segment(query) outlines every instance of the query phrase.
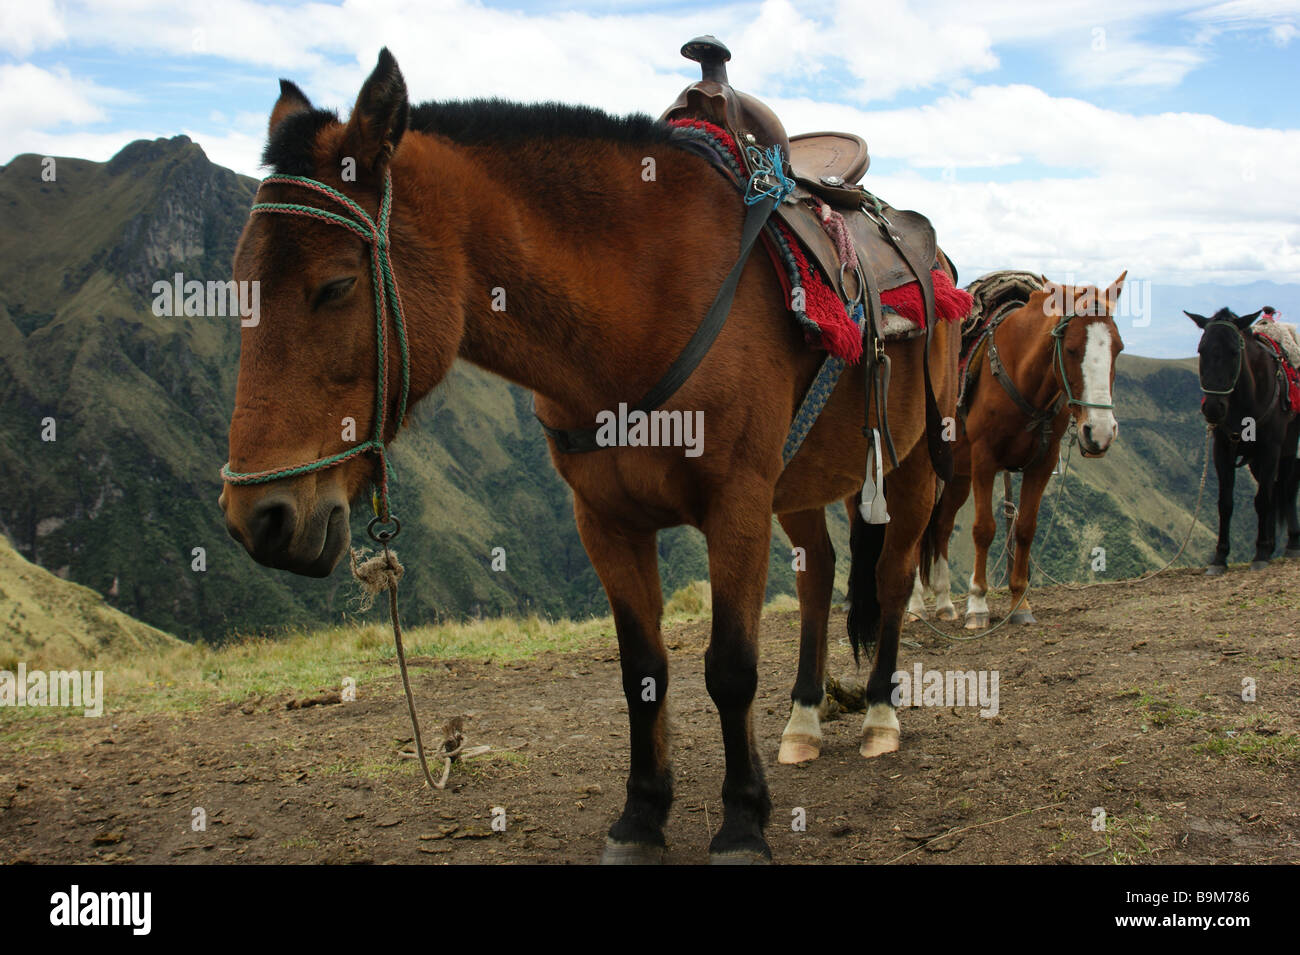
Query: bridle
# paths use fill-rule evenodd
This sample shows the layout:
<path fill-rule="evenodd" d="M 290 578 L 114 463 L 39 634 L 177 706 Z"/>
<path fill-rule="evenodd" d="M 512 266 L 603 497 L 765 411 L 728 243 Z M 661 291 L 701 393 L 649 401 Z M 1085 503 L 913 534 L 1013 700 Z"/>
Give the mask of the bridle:
<path fill-rule="evenodd" d="M 359 455 L 373 453 L 380 461 L 380 476 L 372 491 L 372 504 L 375 514 L 367 528 L 371 538 L 381 542 L 392 540 L 400 531 L 400 522 L 391 514 L 389 494 L 390 463 L 383 440 L 387 421 L 388 317 L 392 312 L 400 359 L 401 387 L 395 422 L 395 431 L 404 423 L 409 392 L 410 364 L 404 315 L 390 256 L 389 230 L 392 194 L 391 174 L 386 171 L 377 220 L 373 219 L 353 200 L 324 183 L 305 177 L 275 174 L 263 180 L 263 185 L 295 185 L 309 189 L 344 207 L 352 217 L 313 206 L 295 203 L 261 202 L 253 204 L 249 214 L 276 213 L 303 216 L 342 226 L 360 237 L 371 249 L 370 268 L 374 298 L 378 367 L 375 391 L 375 424 L 371 438 L 346 451 L 323 457 L 309 463 L 253 472 L 233 472 L 227 463 L 221 469 L 221 476 L 232 485 L 248 485 L 264 483 L 332 468 Z M 393 528 L 376 531 L 376 524 L 392 524 Z"/>
<path fill-rule="evenodd" d="M 1098 403 L 1084 401 L 1074 396 L 1066 372 L 1064 360 L 1064 338 L 1072 318 L 1079 317 L 1078 313 L 1071 312 L 1063 315 L 1050 333 L 1054 341 L 1054 360 L 1068 404 L 1073 406 L 1113 410 L 1114 406 L 1113 401 L 1109 403 Z"/>

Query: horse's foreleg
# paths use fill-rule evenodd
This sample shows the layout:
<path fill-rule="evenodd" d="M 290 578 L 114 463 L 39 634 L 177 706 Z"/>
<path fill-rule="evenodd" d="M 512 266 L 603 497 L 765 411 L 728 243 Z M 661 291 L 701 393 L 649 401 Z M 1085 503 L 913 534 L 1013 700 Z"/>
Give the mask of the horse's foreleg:
<path fill-rule="evenodd" d="M 793 546 L 802 550 L 804 566 L 796 575 L 801 625 L 798 673 L 792 692 L 791 716 L 781 738 L 778 763 L 789 764 L 815 759 L 820 755 L 821 738 L 819 711 L 824 695 L 827 628 L 834 581 L 835 553 L 827 532 L 824 507 L 778 517 Z"/>
<path fill-rule="evenodd" d="M 871 673 L 867 683 L 867 709 L 860 740 L 860 755 L 870 758 L 899 750 L 900 730 L 893 698 L 899 642 L 905 607 L 918 561 L 921 537 L 931 517 L 936 479 L 925 444 L 921 442 L 888 478 L 895 490 L 890 499 L 891 520 L 884 528 L 883 544 L 875 570 L 877 601 L 880 609 L 878 634 Z"/>
<path fill-rule="evenodd" d="M 612 527 L 579 503 L 575 507 L 578 530 L 588 554 L 609 598 L 618 637 L 623 688 L 628 707 L 631 757 L 626 800 L 622 814 L 609 831 L 603 862 L 621 864 L 642 864 L 662 861 L 665 845 L 663 829 L 672 799 L 672 773 L 669 759 L 665 699 L 668 686 L 667 655 L 660 630 L 662 595 L 657 562 L 656 535 L 652 532 L 627 532 Z"/>
<path fill-rule="evenodd" d="M 1219 524 L 1217 545 L 1206 571 L 1206 576 L 1215 576 L 1223 574 L 1227 567 L 1227 560 L 1230 549 L 1230 530 L 1235 480 L 1234 454 L 1231 443 L 1220 435 L 1216 435 L 1213 445 L 1214 462 L 1218 486 L 1218 510 Z"/>
<path fill-rule="evenodd" d="M 996 525 L 992 507 L 992 495 L 995 472 L 992 467 L 978 461 L 972 454 L 972 492 L 974 497 L 975 517 L 972 530 L 975 553 L 969 588 L 965 628 L 970 629 L 983 629 L 989 625 L 989 608 L 987 600 L 987 568 L 988 552 L 996 532 Z"/>
<path fill-rule="evenodd" d="M 703 528 L 707 543 L 713 606 L 712 635 L 705 657 L 705 685 L 719 712 L 726 764 L 722 795 L 724 814 L 722 826 L 710 844 L 711 861 L 718 863 L 752 863 L 770 860 L 771 853 L 763 833 L 771 812 L 771 802 L 760 756 L 756 748 L 752 722 L 752 705 L 758 681 L 758 630 L 765 588 L 771 531 L 771 488 L 746 495 L 732 483 L 726 505 L 707 514 Z"/>
<path fill-rule="evenodd" d="M 1032 469 L 1025 472 L 1022 479 L 1016 519 L 1012 531 L 1015 545 L 1009 582 L 1011 605 L 1013 609 L 1010 620 L 1014 624 L 1036 624 L 1026 593 L 1029 581 L 1030 553 L 1036 529 L 1039 509 L 1057 454 L 1048 454 Z"/>

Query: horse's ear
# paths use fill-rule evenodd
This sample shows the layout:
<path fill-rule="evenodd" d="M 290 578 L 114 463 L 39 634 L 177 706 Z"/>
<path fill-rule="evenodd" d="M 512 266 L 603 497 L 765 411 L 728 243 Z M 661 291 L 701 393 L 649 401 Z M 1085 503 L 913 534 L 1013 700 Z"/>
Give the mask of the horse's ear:
<path fill-rule="evenodd" d="M 1108 311 L 1113 311 L 1118 301 L 1123 288 L 1127 273 L 1126 269 L 1105 291 L 1105 300 Z"/>
<path fill-rule="evenodd" d="M 384 169 L 394 153 L 407 126 L 409 107 L 406 85 L 394 57 L 385 46 L 380 52 L 376 67 L 362 87 L 346 128 L 342 142 L 343 154 L 357 160 L 358 166 L 379 173 Z"/>
<path fill-rule="evenodd" d="M 290 116 L 301 112 L 310 111 L 313 107 L 303 92 L 292 82 L 286 79 L 280 79 L 280 95 L 271 112 L 268 127 L 268 134 L 272 133 L 281 122 Z"/>
<path fill-rule="evenodd" d="M 1200 328 L 1204 329 L 1208 321 L 1206 317 L 1196 314 L 1188 312 L 1184 310 L 1184 314 L 1188 317 Z"/>
<path fill-rule="evenodd" d="M 1260 316 L 1263 310 L 1259 310 L 1253 313 L 1236 317 L 1235 323 L 1240 329 L 1245 330 Z"/>

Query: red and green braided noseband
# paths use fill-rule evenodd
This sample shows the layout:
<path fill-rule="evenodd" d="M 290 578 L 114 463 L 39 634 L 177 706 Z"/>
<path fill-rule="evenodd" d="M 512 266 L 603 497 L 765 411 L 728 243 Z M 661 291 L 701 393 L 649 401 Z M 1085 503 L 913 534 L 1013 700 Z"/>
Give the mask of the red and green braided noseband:
<path fill-rule="evenodd" d="M 234 485 L 260 484 L 326 469 L 365 453 L 374 453 L 380 460 L 380 476 L 373 498 L 376 516 L 385 523 L 389 522 L 389 464 L 384 442 L 387 409 L 388 315 L 392 313 L 400 357 L 401 387 L 395 426 L 400 429 L 405 417 L 409 388 L 409 358 L 404 315 L 390 256 L 389 229 L 392 193 L 391 176 L 386 172 L 377 223 L 356 202 L 326 184 L 306 177 L 277 175 L 263 179 L 263 184 L 296 185 L 313 191 L 344 207 L 351 215 L 343 215 L 313 206 L 293 203 L 259 202 L 251 207 L 250 214 L 277 213 L 302 216 L 339 225 L 350 230 L 370 246 L 378 361 L 373 435 L 370 439 L 348 450 L 304 464 L 254 472 L 233 472 L 227 463 L 221 470 L 222 479 Z"/>

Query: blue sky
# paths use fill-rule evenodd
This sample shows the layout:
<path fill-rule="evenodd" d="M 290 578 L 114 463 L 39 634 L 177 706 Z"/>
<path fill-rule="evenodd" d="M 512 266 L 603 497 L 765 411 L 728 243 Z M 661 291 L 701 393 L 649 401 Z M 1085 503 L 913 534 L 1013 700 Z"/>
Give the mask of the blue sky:
<path fill-rule="evenodd" d="M 698 3 L 483 3 L 464 0 L 350 0 L 343 4 L 225 0 L 190 5 L 148 0 L 28 0 L 0 8 L 0 162 L 22 152 L 106 159 L 132 138 L 189 134 L 219 163 L 253 175 L 278 76 L 292 77 L 318 104 L 347 110 L 381 44 L 395 51 L 415 99 L 487 95 L 586 102 L 615 111 L 660 111 L 696 70 L 676 49 L 693 34 L 714 32 L 732 47 L 732 82 L 774 104 L 791 129 L 848 128 L 867 137 L 873 157 L 868 186 L 894 204 L 926 211 L 966 278 L 992 268 L 1028 268 L 1059 279 L 1106 285 L 1127 268 L 1132 289 L 1220 286 L 1275 282 L 1281 301 L 1300 300 L 1300 0 L 1231 0 L 1225 3 L 1180 3 L 1163 0 L 1059 0 L 1026 11 L 1021 0 Z M 1137 335 L 1146 354 L 1190 354 L 1192 332 L 1160 314 Z"/>

